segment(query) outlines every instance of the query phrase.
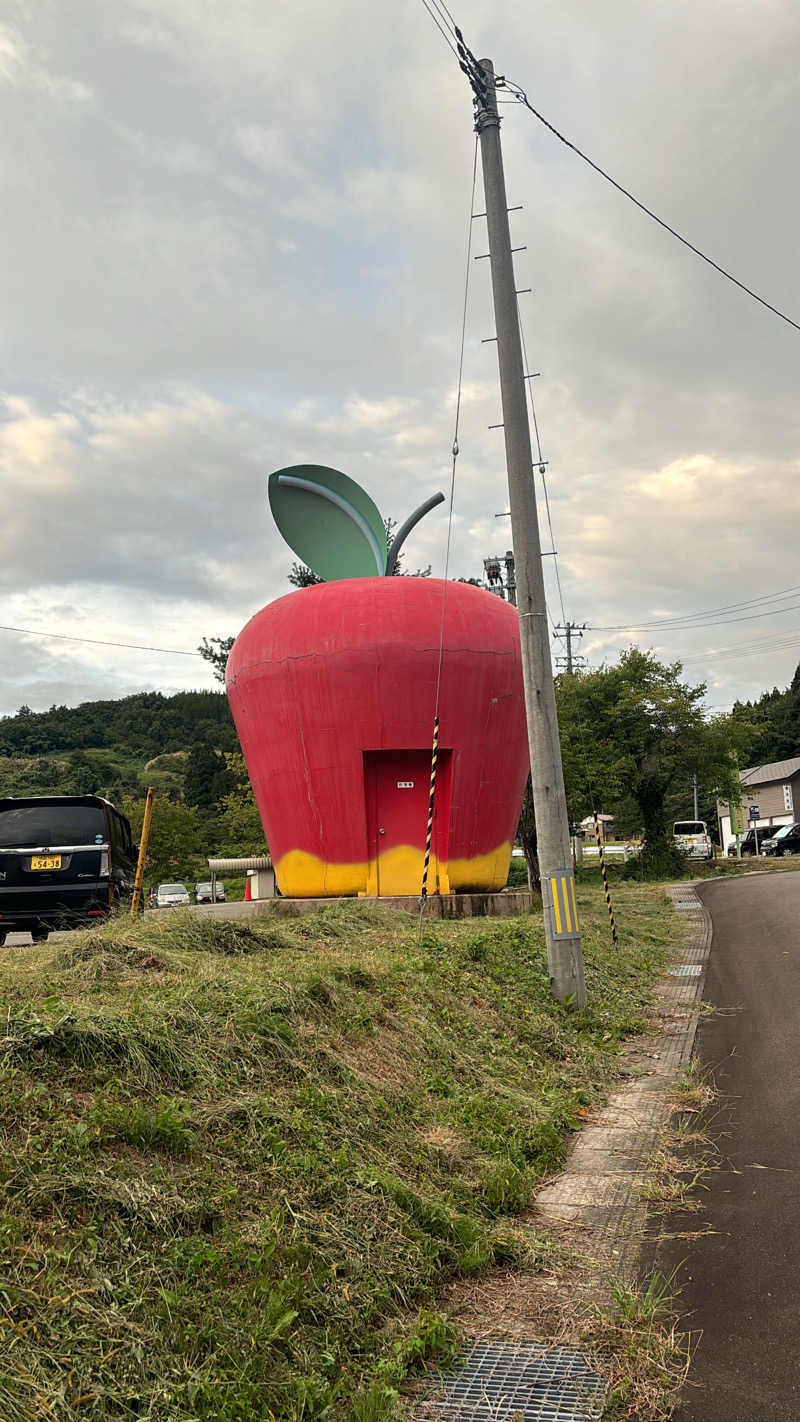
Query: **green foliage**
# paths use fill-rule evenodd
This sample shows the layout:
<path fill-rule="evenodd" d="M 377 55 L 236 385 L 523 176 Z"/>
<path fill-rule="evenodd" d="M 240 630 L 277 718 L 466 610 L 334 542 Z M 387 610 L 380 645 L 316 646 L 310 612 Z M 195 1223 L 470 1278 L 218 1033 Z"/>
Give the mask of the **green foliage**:
<path fill-rule="evenodd" d="M 732 754 L 741 738 L 729 718 L 706 719 L 701 703 L 707 690 L 704 683 L 692 688 L 681 680 L 681 663 L 661 664 L 652 653 L 630 648 L 615 665 L 583 675 L 561 676 L 557 685 L 558 709 L 570 817 L 576 821 L 595 808 L 615 815 L 622 832 L 643 832 L 651 846 L 664 846 L 668 832 L 666 813 L 668 796 L 696 773 L 707 790 L 726 795 L 738 778 Z M 592 805 L 588 785 L 592 784 L 597 802 Z"/>
<path fill-rule="evenodd" d="M 789 687 L 782 692 L 775 688 L 756 700 L 736 703 L 731 714 L 731 721 L 740 730 L 743 740 L 740 764 L 750 766 L 772 763 L 784 759 L 792 758 L 800 754 L 800 666 L 798 666 Z"/>
<path fill-rule="evenodd" d="M 206 742 L 198 740 L 191 748 L 186 762 L 184 794 L 187 803 L 201 809 L 212 810 L 234 786 L 234 779 L 223 755 Z"/>
<path fill-rule="evenodd" d="M 289 583 L 296 588 L 303 588 L 320 584 L 324 580 L 318 576 L 314 571 L 301 563 L 297 561 L 292 563 L 288 578 Z"/>
<path fill-rule="evenodd" d="M 617 909 L 625 928 L 620 949 L 611 950 L 601 893 L 581 888 L 590 1008 L 580 1014 L 551 998 L 540 919 L 439 923 L 418 952 L 416 918 L 355 901 L 296 919 L 276 912 L 241 924 L 174 912 L 110 924 L 59 943 L 0 957 L 0 1266 L 6 1351 L 0 1369 L 3 1419 L 58 1418 L 66 1422 L 149 1416 L 164 1422 L 240 1422 L 253 1416 L 283 1422 L 384 1422 L 399 1411 L 404 1380 L 432 1356 L 451 1353 L 456 1333 L 435 1308 L 447 1281 L 503 1262 L 535 1269 L 549 1264 L 558 1249 L 525 1214 L 534 1184 L 558 1168 L 580 1111 L 600 1099 L 620 1069 L 616 1044 L 644 1026 L 653 975 L 678 924 L 664 916 L 663 895 L 647 886 L 622 885 Z"/>
<path fill-rule="evenodd" d="M 0 753 L 3 757 L 3 788 L 6 795 L 101 793 L 118 805 L 124 797 L 137 798 L 145 785 L 152 784 L 160 794 L 181 800 L 189 749 L 198 742 L 224 754 L 239 748 L 226 697 L 219 692 L 197 692 L 165 697 L 157 693 L 145 693 L 116 701 L 87 703 L 73 708 L 52 706 L 48 712 L 34 713 L 27 708 L 15 716 L 0 720 Z M 229 788 L 221 762 L 217 798 Z"/>
<path fill-rule="evenodd" d="M 197 861 L 208 855 L 208 832 L 201 815 L 196 807 L 172 802 L 164 797 L 156 797 L 154 801 L 145 867 L 146 881 L 154 883 L 191 877 L 198 866 Z M 126 799 L 121 806 L 131 823 L 134 840 L 138 843 L 141 833 L 145 801 Z"/>
<path fill-rule="evenodd" d="M 538 890 L 540 885 L 540 879 L 537 848 L 537 838 L 531 776 L 529 772 L 526 782 L 517 830 L 516 838 L 523 850 L 526 869 L 524 880 L 525 887 L 527 887 L 529 873 L 532 886 Z M 512 884 L 512 873 L 516 866 L 512 858 L 508 883 Z M 517 867 L 517 882 L 519 882 L 519 871 Z"/>
<path fill-rule="evenodd" d="M 225 758 L 231 788 L 222 796 L 217 819 L 218 831 L 218 851 L 221 856 L 240 857 L 265 854 L 267 850 L 263 828 L 253 794 L 243 756 L 239 753 L 229 754 Z"/>
<path fill-rule="evenodd" d="M 222 638 L 216 636 L 209 639 L 204 637 L 197 649 L 200 655 L 212 666 L 215 678 L 224 685 L 225 681 L 225 673 L 228 657 L 235 641 L 234 635 Z"/>

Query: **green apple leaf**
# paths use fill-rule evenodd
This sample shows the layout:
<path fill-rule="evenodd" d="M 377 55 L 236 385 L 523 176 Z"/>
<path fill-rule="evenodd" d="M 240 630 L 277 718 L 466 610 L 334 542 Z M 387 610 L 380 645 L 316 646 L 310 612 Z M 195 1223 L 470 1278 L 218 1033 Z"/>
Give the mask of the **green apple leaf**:
<path fill-rule="evenodd" d="M 326 466 L 302 464 L 275 471 L 268 478 L 268 494 L 272 514 L 283 537 L 300 559 L 325 581 L 356 577 L 382 576 L 386 573 L 387 551 L 386 531 L 379 510 L 364 490 L 345 474 Z"/>

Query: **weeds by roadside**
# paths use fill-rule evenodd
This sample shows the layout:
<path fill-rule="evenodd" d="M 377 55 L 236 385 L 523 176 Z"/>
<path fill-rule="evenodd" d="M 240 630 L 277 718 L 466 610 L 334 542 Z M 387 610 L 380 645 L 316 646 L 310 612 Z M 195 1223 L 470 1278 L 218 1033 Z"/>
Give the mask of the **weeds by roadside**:
<path fill-rule="evenodd" d="M 684 1211 L 696 1213 L 702 1212 L 703 1202 L 699 1192 L 705 1190 L 704 1180 L 719 1162 L 719 1151 L 709 1131 L 710 1114 L 717 1100 L 717 1093 L 709 1073 L 695 1060 L 690 1063 L 669 1098 L 670 1121 L 650 1162 L 650 1173 L 642 1184 L 641 1194 L 651 1208 L 660 1212 Z"/>
<path fill-rule="evenodd" d="M 625 886 L 621 948 L 609 944 L 603 899 L 586 892 L 583 904 L 589 1008 L 580 1013 L 551 999 L 539 919 L 428 924 L 419 949 L 414 921 L 370 904 L 333 905 L 303 919 L 255 919 L 241 925 L 175 912 L 134 924 L 122 920 L 51 946 L 11 951 L 0 958 L 0 1332 L 0 1416 L 10 1422 L 116 1418 L 296 1422 L 349 1417 L 374 1422 L 398 1411 L 398 1383 L 427 1356 L 448 1347 L 451 1334 L 435 1303 L 446 1280 L 481 1273 L 494 1263 L 540 1268 L 553 1255 L 550 1242 L 519 1222 L 537 1182 L 561 1166 L 567 1137 L 617 1072 L 617 1045 L 646 1023 L 651 982 L 678 927 L 653 888 Z"/>
<path fill-rule="evenodd" d="M 676 1397 L 687 1375 L 691 1357 L 691 1338 L 677 1331 L 675 1295 L 677 1280 L 674 1274 L 668 1278 L 656 1273 L 644 1289 L 635 1289 L 621 1280 L 610 1281 L 612 1303 L 608 1309 L 598 1310 L 591 1334 L 592 1342 L 610 1362 L 610 1383 L 604 1415 L 605 1422 L 666 1422 L 672 1416 Z"/>

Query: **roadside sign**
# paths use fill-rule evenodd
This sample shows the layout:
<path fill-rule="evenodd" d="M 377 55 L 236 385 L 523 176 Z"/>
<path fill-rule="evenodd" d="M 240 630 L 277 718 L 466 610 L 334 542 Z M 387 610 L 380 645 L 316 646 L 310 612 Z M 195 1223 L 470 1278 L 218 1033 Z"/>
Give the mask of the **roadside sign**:
<path fill-rule="evenodd" d="M 730 816 L 731 832 L 735 835 L 743 835 L 745 832 L 745 826 L 743 808 L 741 803 L 730 805 Z"/>
<path fill-rule="evenodd" d="M 760 807 L 756 805 L 751 805 L 749 808 L 749 818 L 752 823 L 754 823 L 760 819 Z"/>

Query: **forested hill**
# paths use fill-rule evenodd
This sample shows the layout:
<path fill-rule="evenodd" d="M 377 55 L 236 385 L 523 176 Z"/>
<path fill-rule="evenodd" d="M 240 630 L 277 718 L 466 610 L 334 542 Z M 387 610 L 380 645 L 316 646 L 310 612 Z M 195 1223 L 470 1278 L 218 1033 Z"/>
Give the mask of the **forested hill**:
<path fill-rule="evenodd" d="M 749 733 L 746 753 L 740 764 L 751 766 L 773 763 L 800 755 L 800 666 L 797 667 L 791 685 L 782 692 L 776 688 L 752 701 L 736 703 L 731 714 L 733 722 L 747 727 Z"/>
<path fill-rule="evenodd" d="M 0 794 L 15 795 L 30 793 L 86 793 L 101 788 L 113 798 L 121 793 L 136 793 L 144 783 L 153 783 L 162 790 L 181 796 L 185 758 L 194 746 L 205 745 L 222 752 L 238 750 L 238 742 L 225 694 L 217 691 L 193 691 L 167 696 L 150 691 L 115 700 L 85 702 L 77 707 L 55 706 L 42 713 L 23 706 L 16 715 L 0 719 Z"/>

